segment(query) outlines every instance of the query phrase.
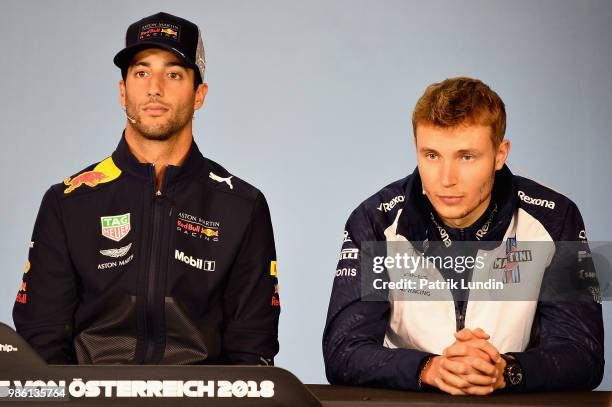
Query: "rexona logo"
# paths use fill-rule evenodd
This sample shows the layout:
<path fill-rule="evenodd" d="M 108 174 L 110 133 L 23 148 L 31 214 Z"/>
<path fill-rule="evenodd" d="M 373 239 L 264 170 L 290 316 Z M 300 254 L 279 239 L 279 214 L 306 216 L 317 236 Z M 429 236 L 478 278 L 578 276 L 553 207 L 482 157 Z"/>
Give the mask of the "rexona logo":
<path fill-rule="evenodd" d="M 405 199 L 403 195 L 399 195 L 395 197 L 392 200 L 387 203 L 381 203 L 377 208 L 379 211 L 388 212 L 394 208 L 398 203 L 404 202 L 404 198 Z"/>
<path fill-rule="evenodd" d="M 0 352 L 17 352 L 18 350 L 18 348 L 13 346 L 9 344 L 0 344 Z"/>
<path fill-rule="evenodd" d="M 522 191 L 518 191 L 518 195 L 521 200 L 528 204 L 530 204 L 548 208 L 549 209 L 554 209 L 555 207 L 555 203 L 556 202 L 543 199 L 538 199 L 540 198 L 535 199 L 527 195 Z"/>
<path fill-rule="evenodd" d="M 191 256 L 185 255 L 183 251 L 175 250 L 175 260 L 181 261 L 190 266 L 200 270 L 209 271 L 215 271 L 215 261 L 212 261 L 195 258 Z"/>

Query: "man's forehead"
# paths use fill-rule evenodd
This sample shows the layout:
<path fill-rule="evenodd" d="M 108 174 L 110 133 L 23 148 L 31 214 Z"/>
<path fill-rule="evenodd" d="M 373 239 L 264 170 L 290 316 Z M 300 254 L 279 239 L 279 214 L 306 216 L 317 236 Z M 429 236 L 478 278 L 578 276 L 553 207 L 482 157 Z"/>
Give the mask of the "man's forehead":
<path fill-rule="evenodd" d="M 416 130 L 416 142 L 419 149 L 426 148 L 449 150 L 460 150 L 489 147 L 492 142 L 491 137 L 491 127 L 482 125 L 463 125 L 452 127 L 440 127 L 432 125 L 419 125 Z"/>

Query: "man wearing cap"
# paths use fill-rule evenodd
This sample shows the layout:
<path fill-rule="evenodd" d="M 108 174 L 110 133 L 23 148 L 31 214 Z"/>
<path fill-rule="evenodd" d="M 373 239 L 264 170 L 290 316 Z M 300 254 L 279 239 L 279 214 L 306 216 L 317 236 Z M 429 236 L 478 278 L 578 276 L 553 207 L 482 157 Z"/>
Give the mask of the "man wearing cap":
<path fill-rule="evenodd" d="M 163 12 L 131 24 L 126 33 L 126 47 L 115 56 L 114 63 L 121 69 L 120 100 L 127 118 L 125 130 L 114 154 L 51 187 L 44 196 L 34 228 L 27 266 L 13 311 L 16 329 L 47 362 L 59 364 L 79 363 L 88 364 L 130 363 L 157 364 L 271 364 L 278 350 L 277 329 L 280 309 L 276 271 L 276 255 L 269 209 L 262 192 L 201 155 L 192 135 L 192 114 L 203 105 L 206 94 L 204 48 L 198 26 L 186 20 Z"/>
<path fill-rule="evenodd" d="M 411 174 L 386 186 L 359 205 L 347 220 L 323 338 L 323 351 L 327 376 L 331 384 L 357 385 L 413 390 L 435 390 L 457 395 L 487 395 L 495 391 L 545 391 L 596 388 L 602 379 L 604 366 L 602 306 L 582 218 L 576 204 L 565 196 L 530 179 L 513 175 L 505 163 L 511 145 L 504 138 L 506 123 L 505 105 L 495 91 L 477 79 L 458 77 L 430 85 L 418 101 L 413 114 L 413 128 L 418 168 Z"/>

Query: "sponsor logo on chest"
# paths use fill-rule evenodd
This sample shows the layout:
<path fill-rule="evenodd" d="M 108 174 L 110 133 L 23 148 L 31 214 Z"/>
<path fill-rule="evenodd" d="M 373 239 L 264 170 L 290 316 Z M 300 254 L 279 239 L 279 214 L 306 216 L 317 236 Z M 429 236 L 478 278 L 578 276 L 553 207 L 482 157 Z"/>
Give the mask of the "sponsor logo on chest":
<path fill-rule="evenodd" d="M 494 262 L 493 269 L 502 269 L 502 280 L 504 284 L 513 283 L 520 283 L 520 271 L 519 262 L 531 262 L 533 259 L 531 250 L 518 250 L 516 237 L 509 237 L 506 242 L 506 257 L 500 258 L 496 258 Z"/>
<path fill-rule="evenodd" d="M 131 255 L 123 259 L 115 261 L 105 262 L 107 263 L 102 263 L 97 266 L 98 270 L 112 269 L 117 267 L 120 266 L 124 266 L 131 262 L 133 260 L 134 256 L 132 253 Z"/>
<path fill-rule="evenodd" d="M 187 255 L 183 252 L 175 249 L 175 260 L 181 261 L 190 266 L 200 270 L 207 271 L 211 271 L 211 272 L 215 270 L 216 263 L 215 261 L 207 260 L 200 259 L 192 256 Z"/>
<path fill-rule="evenodd" d="M 122 215 L 108 216 L 103 216 L 100 218 L 101 224 L 101 230 L 102 236 L 117 242 L 123 239 L 129 233 L 131 229 L 130 218 L 130 212 Z"/>
<path fill-rule="evenodd" d="M 194 238 L 215 242 L 219 241 L 220 235 L 220 222 L 207 220 L 184 212 L 180 212 L 177 217 L 176 229 L 177 231 Z"/>
<path fill-rule="evenodd" d="M 355 248 L 345 248 L 347 249 L 342 249 L 340 255 L 340 260 L 358 259 L 359 249 Z"/>

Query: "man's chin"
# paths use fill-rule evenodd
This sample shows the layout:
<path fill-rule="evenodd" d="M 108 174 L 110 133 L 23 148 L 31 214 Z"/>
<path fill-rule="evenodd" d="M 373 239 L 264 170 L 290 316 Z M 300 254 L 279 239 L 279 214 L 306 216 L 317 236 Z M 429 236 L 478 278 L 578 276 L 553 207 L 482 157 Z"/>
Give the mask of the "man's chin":
<path fill-rule="evenodd" d="M 458 220 L 463 218 L 466 216 L 466 212 L 465 208 L 461 207 L 451 207 L 446 206 L 442 207 L 433 207 L 439 217 L 443 219 L 452 220 Z"/>
<path fill-rule="evenodd" d="M 148 140 L 153 141 L 164 141 L 169 139 L 173 136 L 174 132 L 169 127 L 171 126 L 147 126 L 142 124 L 135 126 L 138 131 L 142 137 Z"/>
<path fill-rule="evenodd" d="M 141 135 L 146 139 L 152 141 L 165 141 L 171 138 L 173 134 L 171 133 L 149 133 L 141 132 Z"/>

